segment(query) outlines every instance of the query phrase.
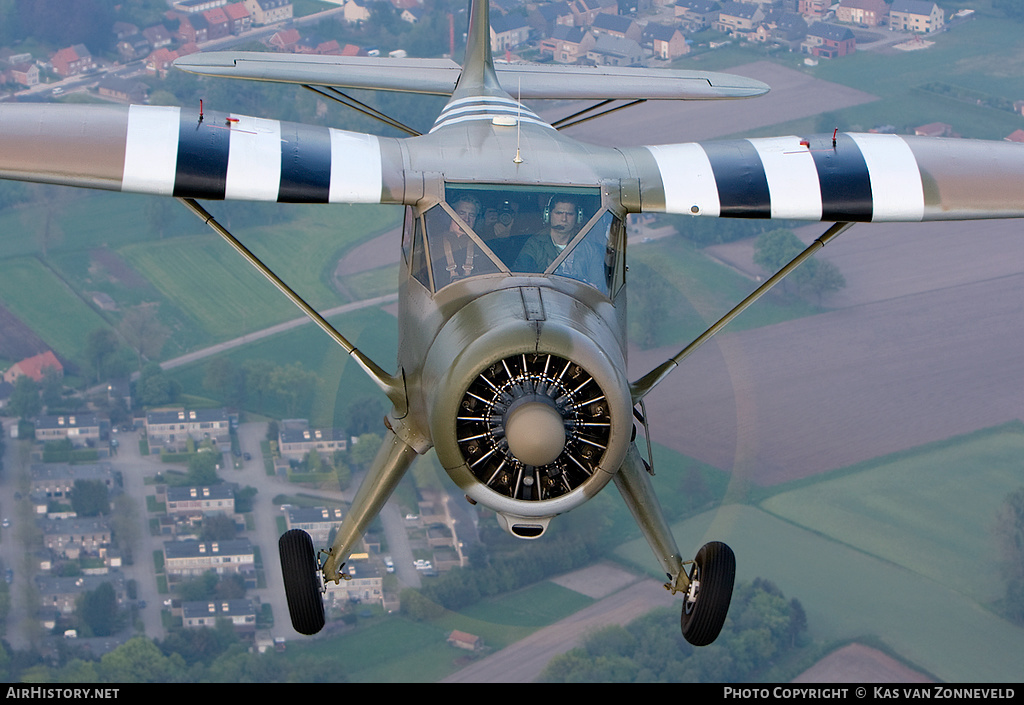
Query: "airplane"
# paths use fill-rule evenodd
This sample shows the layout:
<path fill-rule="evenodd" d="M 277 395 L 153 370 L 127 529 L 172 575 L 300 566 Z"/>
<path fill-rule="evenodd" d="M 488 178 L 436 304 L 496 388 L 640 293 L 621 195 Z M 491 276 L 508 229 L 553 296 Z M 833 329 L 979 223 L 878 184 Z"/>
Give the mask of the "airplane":
<path fill-rule="evenodd" d="M 279 549 L 292 625 L 301 634 L 316 634 L 326 624 L 322 597 L 326 584 L 350 578 L 345 563 L 416 457 L 431 449 L 469 502 L 491 509 L 506 532 L 525 540 L 540 540 L 553 519 L 587 502 L 610 483 L 615 484 L 666 576 L 665 589 L 681 596 L 680 632 L 689 643 L 702 647 L 715 641 L 727 617 L 737 565 L 730 546 L 713 540 L 684 560 L 650 481 L 652 459 L 637 446 L 638 427 L 647 428 L 644 398 L 692 353 L 810 257 L 854 224 L 1024 217 L 1024 147 L 1012 143 L 875 134 L 840 133 L 613 148 L 590 145 L 563 135 L 561 128 L 648 100 L 750 99 L 770 90 L 760 81 L 715 72 L 496 63 L 491 53 L 488 0 L 472 0 L 463 64 L 443 59 L 398 59 L 215 52 L 178 58 L 176 68 L 207 76 L 299 84 L 372 116 L 409 135 L 395 138 L 195 108 L 155 106 L 0 105 L 0 178 L 175 197 L 219 234 L 338 343 L 388 398 L 387 435 L 329 549 L 317 549 L 306 532 L 291 529 L 280 538 Z M 830 222 L 823 235 L 678 353 L 633 381 L 626 374 L 626 216 L 635 212 Z M 196 199 L 404 205 L 400 264 L 397 366 L 391 373 L 355 347 L 203 208 Z M 424 135 L 342 92 L 356 88 L 450 96 L 431 129 Z M 592 99 L 598 104 L 549 124 L 522 101 L 542 99 Z"/>

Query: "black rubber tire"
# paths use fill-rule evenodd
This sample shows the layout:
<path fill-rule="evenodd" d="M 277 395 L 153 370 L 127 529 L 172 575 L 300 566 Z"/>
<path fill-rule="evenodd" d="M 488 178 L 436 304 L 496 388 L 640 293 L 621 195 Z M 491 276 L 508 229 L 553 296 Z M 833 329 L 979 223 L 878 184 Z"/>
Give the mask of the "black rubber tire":
<path fill-rule="evenodd" d="M 690 576 L 691 580 L 699 580 L 699 588 L 692 603 L 685 597 L 681 616 L 681 628 L 683 637 L 693 646 L 705 646 L 713 642 L 718 636 L 726 619 L 734 587 L 736 562 L 734 553 L 728 545 L 720 542 L 708 542 L 698 551 Z"/>
<path fill-rule="evenodd" d="M 319 568 L 312 540 L 308 533 L 299 529 L 291 529 L 279 538 L 279 550 L 286 596 L 292 624 L 295 630 L 301 634 L 310 635 L 318 633 L 325 625 L 325 615 L 319 577 Z"/>

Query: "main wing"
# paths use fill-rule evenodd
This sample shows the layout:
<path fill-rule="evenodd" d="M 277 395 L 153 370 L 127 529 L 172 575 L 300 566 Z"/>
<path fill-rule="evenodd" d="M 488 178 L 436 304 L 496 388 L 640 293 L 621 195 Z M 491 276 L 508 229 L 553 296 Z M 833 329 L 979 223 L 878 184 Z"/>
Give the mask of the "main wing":
<path fill-rule="evenodd" d="M 449 96 L 454 90 L 462 69 L 456 62 L 445 59 L 411 59 L 281 54 L 258 52 L 207 52 L 184 56 L 174 62 L 174 67 L 200 75 L 345 88 L 372 89 Z M 704 100 L 754 97 L 768 92 L 769 86 L 757 80 L 725 73 L 681 70 L 498 63 L 495 68 L 501 86 L 510 95 L 524 99 L 667 100 Z"/>
<path fill-rule="evenodd" d="M 717 217 L 771 218 L 841 222 L 924 221 L 1024 217 L 1024 146 L 1017 143 L 876 134 L 841 133 L 833 135 L 794 136 L 652 146 L 627 151 L 639 166 L 643 210 Z"/>
<path fill-rule="evenodd" d="M 94 106 L 39 104 L 0 104 L 0 178 L 121 191 L 205 199 L 234 199 L 259 201 L 377 203 L 390 199 L 386 180 L 401 180 L 401 169 L 388 166 L 399 157 L 393 140 L 341 130 L 212 111 L 160 106 Z"/>

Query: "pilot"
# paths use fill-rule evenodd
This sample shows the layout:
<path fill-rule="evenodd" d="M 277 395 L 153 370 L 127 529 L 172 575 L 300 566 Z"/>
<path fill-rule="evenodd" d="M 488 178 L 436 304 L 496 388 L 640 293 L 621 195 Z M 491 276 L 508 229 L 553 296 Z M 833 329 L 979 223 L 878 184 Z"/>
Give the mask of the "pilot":
<path fill-rule="evenodd" d="M 565 249 L 578 232 L 582 224 L 582 209 L 571 197 L 553 196 L 545 209 L 543 219 L 547 228 L 528 240 L 516 260 L 514 272 L 544 272 L 548 267 Z M 586 240 L 578 244 L 562 262 L 554 273 L 580 280 L 599 287 L 603 279 L 603 256 L 596 246 Z"/>
<path fill-rule="evenodd" d="M 435 261 L 435 285 L 440 288 L 452 282 L 472 275 L 478 264 L 486 264 L 490 262 L 483 254 L 478 252 L 473 241 L 457 219 L 450 218 L 448 228 L 437 238 L 431 239 L 432 257 Z M 452 204 L 452 208 L 467 227 L 473 229 L 481 209 L 480 203 L 476 199 L 469 196 L 462 196 Z"/>

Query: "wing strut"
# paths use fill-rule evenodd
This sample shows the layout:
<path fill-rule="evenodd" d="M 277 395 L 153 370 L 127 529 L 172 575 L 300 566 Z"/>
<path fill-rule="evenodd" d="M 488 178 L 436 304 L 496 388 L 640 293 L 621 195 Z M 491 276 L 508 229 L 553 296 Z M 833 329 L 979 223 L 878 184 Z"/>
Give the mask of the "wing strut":
<path fill-rule="evenodd" d="M 834 223 L 827 231 L 746 298 L 676 355 L 652 370 L 631 385 L 631 393 L 634 404 L 641 400 L 687 357 L 695 351 L 748 307 L 786 277 L 801 264 L 839 235 L 851 227 L 853 222 Z"/>
<path fill-rule="evenodd" d="M 389 374 L 367 357 L 338 332 L 335 328 L 227 230 L 220 224 L 200 205 L 194 199 L 178 197 L 178 200 L 226 241 L 240 254 L 282 292 L 315 323 L 338 343 L 370 377 L 395 405 L 396 412 L 400 415 L 404 415 L 407 406 L 403 379 Z"/>
<path fill-rule="evenodd" d="M 607 99 L 579 111 L 554 122 L 551 125 L 558 130 L 562 130 L 580 124 L 584 122 L 602 117 L 618 111 L 627 108 L 646 102 L 646 99 L 640 98 L 586 117 L 581 117 L 588 113 L 603 108 L 615 101 L 612 99 Z"/>
<path fill-rule="evenodd" d="M 381 112 L 369 105 L 350 96 L 335 88 L 329 86 L 325 87 L 303 84 L 303 87 L 326 98 L 330 99 L 390 126 L 411 136 L 421 136 L 422 133 Z"/>

